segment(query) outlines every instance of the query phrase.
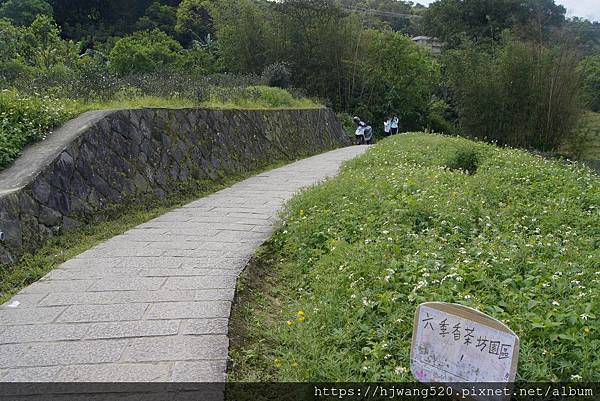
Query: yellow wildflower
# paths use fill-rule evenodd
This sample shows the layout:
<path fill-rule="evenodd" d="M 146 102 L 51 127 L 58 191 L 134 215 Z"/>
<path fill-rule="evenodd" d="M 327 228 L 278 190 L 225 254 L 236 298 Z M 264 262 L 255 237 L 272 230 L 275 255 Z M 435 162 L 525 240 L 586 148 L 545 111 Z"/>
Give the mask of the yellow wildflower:
<path fill-rule="evenodd" d="M 282 367 L 282 361 L 277 358 L 274 361 L 274 363 L 275 367 L 280 368 Z"/>

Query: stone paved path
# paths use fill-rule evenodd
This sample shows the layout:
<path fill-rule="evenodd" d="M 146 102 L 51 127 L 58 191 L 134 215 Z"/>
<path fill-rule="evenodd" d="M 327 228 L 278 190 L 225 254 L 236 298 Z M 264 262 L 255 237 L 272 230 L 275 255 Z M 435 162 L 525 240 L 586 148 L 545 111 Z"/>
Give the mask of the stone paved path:
<path fill-rule="evenodd" d="M 256 248 L 269 237 L 277 213 L 285 202 L 299 189 L 336 174 L 341 163 L 365 151 L 367 147 L 353 146 L 318 155 L 253 177 L 140 225 L 66 262 L 37 282 L 27 287 L 0 308 L 0 381 L 223 381 L 225 377 L 228 348 L 228 320 L 237 277 Z"/>

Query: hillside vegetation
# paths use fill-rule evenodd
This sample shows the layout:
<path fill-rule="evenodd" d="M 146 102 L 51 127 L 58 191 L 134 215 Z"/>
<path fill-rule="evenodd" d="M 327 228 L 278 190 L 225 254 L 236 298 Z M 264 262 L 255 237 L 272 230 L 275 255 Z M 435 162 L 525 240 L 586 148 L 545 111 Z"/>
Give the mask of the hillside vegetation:
<path fill-rule="evenodd" d="M 526 152 L 452 137 L 414 133 L 385 139 L 365 155 L 346 164 L 340 176 L 301 194 L 289 204 L 283 225 L 263 250 L 240 285 L 240 299 L 233 313 L 232 380 L 319 381 L 413 381 L 409 368 L 409 353 L 415 307 L 425 301 L 454 302 L 473 307 L 505 322 L 519 335 L 522 343 L 517 380 L 600 381 L 600 327 L 597 314 L 600 308 L 600 180 L 587 169 L 533 156 Z"/>

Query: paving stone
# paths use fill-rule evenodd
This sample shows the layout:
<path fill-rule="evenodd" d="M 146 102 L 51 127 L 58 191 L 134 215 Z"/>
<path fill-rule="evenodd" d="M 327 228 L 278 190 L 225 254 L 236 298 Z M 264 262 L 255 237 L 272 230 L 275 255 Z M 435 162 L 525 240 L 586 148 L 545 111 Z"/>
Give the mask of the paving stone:
<path fill-rule="evenodd" d="M 200 248 L 202 249 L 188 250 L 190 249 L 180 250 L 166 250 L 163 256 L 172 257 L 176 257 L 188 259 L 209 259 L 222 258 L 227 256 L 230 251 L 220 249 L 212 250 L 206 249 Z"/>
<path fill-rule="evenodd" d="M 7 326 L 0 338 L 0 344 L 34 342 L 76 340 L 83 338 L 90 326 L 87 324 L 29 324 L 25 325 Z"/>
<path fill-rule="evenodd" d="M 97 280 L 92 287 L 89 288 L 89 291 L 131 291 L 135 290 L 148 291 L 157 290 L 162 286 L 166 279 L 165 278 L 137 277 L 123 277 L 119 278 L 112 278 Z"/>
<path fill-rule="evenodd" d="M 126 257 L 155 257 L 163 255 L 163 250 L 150 247 L 136 248 L 127 248 L 111 247 L 107 247 L 93 251 L 88 251 L 76 257 L 79 259 L 90 259 L 103 258 Z"/>
<path fill-rule="evenodd" d="M 19 293 L 11 298 L 10 300 L 0 305 L 0 310 L 5 308 L 9 309 L 13 309 L 17 307 L 31 307 L 36 305 L 43 299 L 48 295 L 44 293 L 38 294 L 23 294 Z"/>
<path fill-rule="evenodd" d="M 165 268 L 176 268 L 181 266 L 185 262 L 185 258 L 181 257 L 170 257 L 163 256 L 159 257 L 126 257 L 122 258 L 122 267 L 141 268 L 150 268 L 154 267 Z"/>
<path fill-rule="evenodd" d="M 21 293 L 27 294 L 34 293 L 41 293 L 45 294 L 55 292 L 78 292 L 85 291 L 94 284 L 95 280 L 42 280 L 32 284 L 21 291 Z"/>
<path fill-rule="evenodd" d="M 121 360 L 121 361 L 126 362 L 160 361 L 179 361 L 190 360 L 221 359 L 227 354 L 228 346 L 228 338 L 224 335 L 188 336 L 177 335 L 177 336 L 140 338 L 132 339 L 126 349 Z"/>
<path fill-rule="evenodd" d="M 37 323 L 40 324 L 49 323 L 55 320 L 65 309 L 64 307 L 25 308 L 17 308 L 12 309 L 10 308 L 0 309 L 0 325 L 10 325 L 33 324 Z"/>
<path fill-rule="evenodd" d="M 60 370 L 60 366 L 50 366 L 48 367 L 18 368 L 2 371 L 0 371 L 0 382 L 24 382 L 28 383 L 37 382 L 54 382 Z"/>
<path fill-rule="evenodd" d="M 228 318 L 213 318 L 211 319 L 196 319 L 184 320 L 180 328 L 180 334 L 187 335 L 195 335 L 218 334 L 228 334 Z"/>
<path fill-rule="evenodd" d="M 194 242 L 190 241 L 180 242 L 181 241 L 176 242 L 166 241 L 159 241 L 151 243 L 153 248 L 165 250 L 170 249 L 177 249 L 177 250 L 181 249 L 185 250 L 187 249 L 192 250 L 197 249 L 202 246 L 201 241 Z"/>
<path fill-rule="evenodd" d="M 99 267 L 105 268 L 106 267 L 117 267 L 123 262 L 123 258 L 112 258 L 90 259 L 72 259 L 67 261 L 58 266 L 62 269 L 74 268 L 79 269 Z"/>
<path fill-rule="evenodd" d="M 170 277 L 164 285 L 164 289 L 175 290 L 198 289 L 211 289 L 234 288 L 235 286 L 236 278 L 232 276 L 228 275 L 226 276 L 207 276 L 185 277 Z"/>
<path fill-rule="evenodd" d="M 106 322 L 113 321 L 136 320 L 141 319 L 149 304 L 141 303 L 130 303 L 128 304 L 100 305 L 73 305 L 68 307 L 60 316 L 56 321 L 65 323 L 82 322 Z"/>
<path fill-rule="evenodd" d="M 11 344 L 0 345 L 0 368 L 27 367 L 95 363 L 114 362 L 118 360 L 127 345 L 128 340 L 115 340 L 73 341 Z"/>
<path fill-rule="evenodd" d="M 181 321 L 177 320 L 155 320 L 151 321 L 136 321 L 114 322 L 100 323 L 92 324 L 84 337 L 87 339 L 120 338 L 158 336 L 173 335 L 177 334 L 180 328 Z"/>
<path fill-rule="evenodd" d="M 180 291 L 159 290 L 157 291 L 117 291 L 95 292 L 71 293 L 56 293 L 50 294 L 41 301 L 40 305 L 50 306 L 58 305 L 113 304 L 140 303 L 198 300 L 197 291 L 190 290 Z M 210 293 L 217 298 L 217 292 Z M 212 291 L 220 291 L 218 290 L 209 290 Z M 225 295 L 220 296 L 225 298 Z"/>
<path fill-rule="evenodd" d="M 167 302 L 151 304 L 145 315 L 145 319 L 179 319 L 202 318 L 228 318 L 230 313 L 231 303 L 227 301 L 198 301 L 196 302 Z"/>
<path fill-rule="evenodd" d="M 93 278 L 116 277 L 134 276 L 139 275 L 140 268 L 97 267 L 96 267 L 80 269 L 73 268 L 67 269 L 57 268 L 44 277 L 49 280 L 60 280 Z"/>
<path fill-rule="evenodd" d="M 221 301 L 219 300 L 233 301 L 235 289 L 233 288 L 226 289 L 216 289 L 196 290 L 194 298 L 195 301 Z"/>
<path fill-rule="evenodd" d="M 216 258 L 196 259 L 189 259 L 192 261 L 187 261 L 183 263 L 182 268 L 206 268 L 226 270 L 232 269 L 236 269 L 240 265 L 245 265 L 249 259 L 237 256 L 232 258 L 233 257 L 229 257 L 224 256 Z"/>
<path fill-rule="evenodd" d="M 177 382 L 226 382 L 226 376 L 227 360 L 211 360 L 213 361 L 176 362 L 173 370 L 172 381 Z"/>
<path fill-rule="evenodd" d="M 237 276 L 236 272 L 231 270 L 219 269 L 195 268 L 162 269 L 158 268 L 153 269 L 141 269 L 137 272 L 139 276 L 152 277 L 164 277 L 187 276 L 213 276 L 232 275 Z"/>
<path fill-rule="evenodd" d="M 172 374 L 173 363 L 169 362 L 164 363 L 137 363 L 123 364 L 119 363 L 97 364 L 75 365 L 62 367 L 59 374 L 57 376 L 56 381 L 63 382 L 163 382 L 169 381 Z"/>

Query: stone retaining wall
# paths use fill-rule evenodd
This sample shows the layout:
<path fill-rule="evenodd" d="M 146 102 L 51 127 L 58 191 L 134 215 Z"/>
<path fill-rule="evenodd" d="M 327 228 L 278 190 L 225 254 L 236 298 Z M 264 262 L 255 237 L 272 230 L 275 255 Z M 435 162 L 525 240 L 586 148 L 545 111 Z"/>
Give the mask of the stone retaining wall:
<path fill-rule="evenodd" d="M 100 221 L 106 218 L 106 211 L 116 206 L 121 207 L 137 201 L 161 198 L 182 188 L 198 185 L 201 180 L 212 179 L 257 168 L 275 160 L 290 160 L 350 144 L 334 114 L 330 109 L 297 110 L 218 110 L 196 109 L 143 109 L 88 112 L 67 123 L 44 141 L 29 147 L 10 168 L 0 173 L 0 238 L 0 264 L 11 264 L 25 251 L 33 251 L 52 235 L 91 221 Z"/>

